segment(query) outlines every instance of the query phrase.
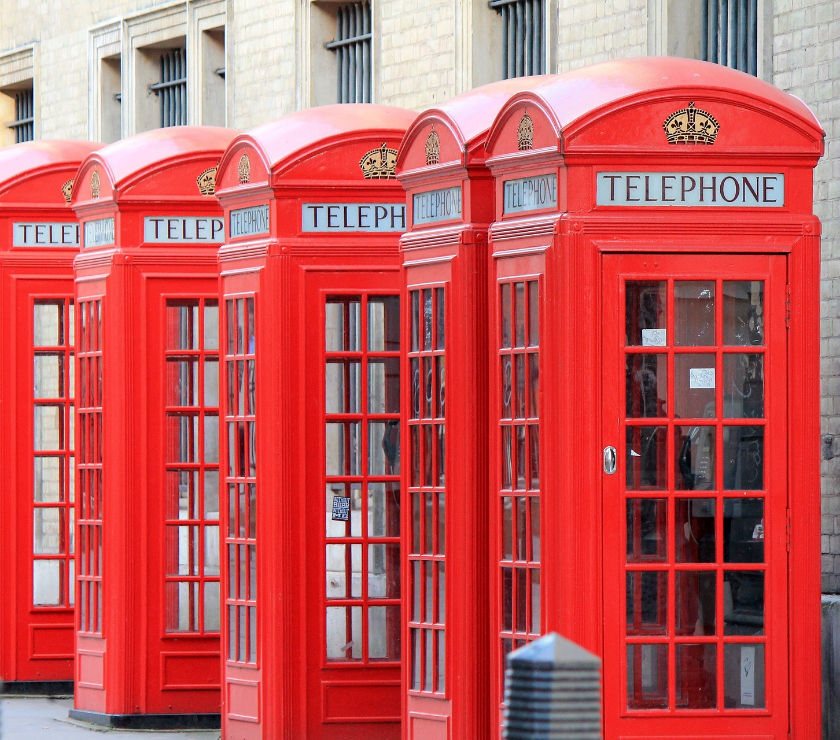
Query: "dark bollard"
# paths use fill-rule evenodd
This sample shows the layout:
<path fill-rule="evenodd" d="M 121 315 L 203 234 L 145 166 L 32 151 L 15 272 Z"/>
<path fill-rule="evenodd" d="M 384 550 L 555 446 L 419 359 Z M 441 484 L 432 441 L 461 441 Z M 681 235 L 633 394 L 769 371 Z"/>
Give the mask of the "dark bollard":
<path fill-rule="evenodd" d="M 600 659 L 557 633 L 551 633 L 509 654 L 506 659 L 505 706 L 503 734 L 504 740 L 602 740 L 601 715 L 601 690 Z"/>

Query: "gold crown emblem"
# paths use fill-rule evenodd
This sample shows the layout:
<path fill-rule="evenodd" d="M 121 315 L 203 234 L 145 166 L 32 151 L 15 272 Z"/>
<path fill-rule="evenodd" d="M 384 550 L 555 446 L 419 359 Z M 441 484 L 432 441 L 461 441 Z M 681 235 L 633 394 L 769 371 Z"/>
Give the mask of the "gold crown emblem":
<path fill-rule="evenodd" d="M 440 155 L 440 139 L 438 134 L 432 129 L 427 138 L 425 146 L 426 165 L 438 164 Z"/>
<path fill-rule="evenodd" d="M 91 199 L 98 199 L 100 196 L 100 176 L 98 170 L 94 169 L 90 179 Z"/>
<path fill-rule="evenodd" d="M 61 186 L 61 191 L 64 197 L 67 204 L 71 203 L 72 191 L 75 180 L 73 177 Z"/>
<path fill-rule="evenodd" d="M 533 122 L 530 116 L 526 112 L 522 117 L 517 128 L 517 133 L 518 149 L 521 151 L 533 149 L 533 135 L 534 131 Z"/>
<path fill-rule="evenodd" d="M 250 180 L 250 173 L 251 167 L 249 158 L 246 152 L 241 157 L 238 164 L 238 175 L 240 184 L 247 184 Z"/>
<path fill-rule="evenodd" d="M 711 114 L 699 108 L 695 108 L 695 104 L 691 102 L 688 107 L 672 113 L 665 121 L 663 125 L 669 144 L 684 144 L 689 143 L 710 145 L 714 143 L 720 128 L 719 124 Z"/>
<path fill-rule="evenodd" d="M 366 153 L 361 159 L 359 164 L 365 179 L 391 179 L 395 178 L 396 163 L 398 151 L 387 147 L 387 145 L 384 141 L 381 146 Z"/>
<path fill-rule="evenodd" d="M 201 195 L 207 196 L 214 195 L 215 191 L 216 177 L 218 165 L 207 169 L 200 173 L 196 180 Z"/>

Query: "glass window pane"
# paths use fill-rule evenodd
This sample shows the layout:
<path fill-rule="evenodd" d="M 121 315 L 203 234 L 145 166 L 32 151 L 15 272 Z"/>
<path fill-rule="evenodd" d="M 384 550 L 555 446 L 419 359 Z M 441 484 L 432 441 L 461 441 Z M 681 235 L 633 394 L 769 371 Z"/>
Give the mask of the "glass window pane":
<path fill-rule="evenodd" d="M 412 621 L 418 624 L 421 620 L 422 598 L 422 581 L 420 569 L 421 567 L 421 561 L 416 560 L 411 562 L 412 570 Z"/>
<path fill-rule="evenodd" d="M 511 283 L 505 283 L 500 286 L 501 320 L 501 348 L 506 349 L 511 347 L 512 328 L 511 321 Z"/>
<path fill-rule="evenodd" d="M 627 648 L 627 688 L 628 710 L 651 709 L 666 709 L 668 705 L 668 646 L 661 644 L 629 644 Z"/>
<path fill-rule="evenodd" d="M 446 451 L 445 428 L 444 424 L 435 425 L 437 441 L 436 442 L 437 447 L 436 451 L 437 455 L 436 461 L 437 467 L 437 480 L 436 484 L 439 488 L 445 486 L 446 470 Z"/>
<path fill-rule="evenodd" d="M 676 354 L 674 361 L 674 397 L 675 415 L 680 418 L 715 418 L 715 396 L 716 378 L 715 355 L 705 354 Z"/>
<path fill-rule="evenodd" d="M 714 643 L 706 644 L 679 644 L 675 645 L 676 676 L 681 677 L 676 682 L 676 708 L 681 709 L 713 709 L 717 707 L 717 649 Z"/>
<path fill-rule="evenodd" d="M 62 568 L 63 560 L 43 560 L 39 559 L 33 561 L 33 605 L 38 606 L 53 606 L 62 604 Z"/>
<path fill-rule="evenodd" d="M 502 499 L 502 559 L 510 561 L 513 559 L 513 544 L 512 531 L 513 509 L 513 498 L 505 495 Z"/>
<path fill-rule="evenodd" d="M 666 282 L 650 282 L 628 281 L 625 286 L 625 333 L 627 346 L 666 346 Z"/>
<path fill-rule="evenodd" d="M 35 405 L 34 410 L 33 426 L 34 430 L 34 451 L 51 451 L 64 449 L 64 405 Z"/>
<path fill-rule="evenodd" d="M 214 408 L 218 407 L 220 402 L 219 393 L 219 358 L 207 357 L 204 362 L 204 398 L 203 402 L 206 407 Z"/>
<path fill-rule="evenodd" d="M 434 415 L 438 418 L 445 418 L 445 412 L 446 385 L 445 378 L 445 356 L 436 356 L 434 361 L 435 365 L 436 388 L 437 390 Z"/>
<path fill-rule="evenodd" d="M 761 709 L 765 707 L 765 647 L 762 643 L 746 644 L 731 643 L 724 645 L 724 706 L 728 709 Z"/>
<path fill-rule="evenodd" d="M 676 562 L 695 563 L 712 563 L 716 561 L 715 535 L 715 499 L 695 498 L 693 499 L 676 499 L 674 503 L 675 507 L 675 526 L 674 530 Z"/>
<path fill-rule="evenodd" d="M 326 402 L 325 409 L 327 414 L 360 413 L 361 391 L 361 362 L 342 359 L 327 360 L 325 371 Z M 397 365 L 399 361 L 397 357 Z"/>
<path fill-rule="evenodd" d="M 709 346 L 715 344 L 715 283 L 711 281 L 674 281 L 674 302 L 675 346 Z"/>
<path fill-rule="evenodd" d="M 198 359 L 190 357 L 169 357 L 166 361 L 166 397 L 165 401 L 167 406 L 198 406 L 198 390 L 199 386 L 198 379 Z"/>
<path fill-rule="evenodd" d="M 368 470 L 370 475 L 381 475 L 394 476 L 399 475 L 399 421 L 395 420 L 385 421 L 369 422 L 368 427 L 369 431 L 368 448 Z"/>
<path fill-rule="evenodd" d="M 219 418 L 217 414 L 208 413 L 204 417 L 204 463 L 217 464 L 219 461 Z"/>
<path fill-rule="evenodd" d="M 435 288 L 435 323 L 436 341 L 435 345 L 436 349 L 441 350 L 445 348 L 445 301 L 443 288 Z"/>
<path fill-rule="evenodd" d="M 59 456 L 39 456 L 34 458 L 34 501 L 38 503 L 59 502 L 64 500 L 64 458 Z"/>
<path fill-rule="evenodd" d="M 368 299 L 368 345 L 369 351 L 399 351 L 399 296 L 376 296 Z"/>
<path fill-rule="evenodd" d="M 664 490 L 667 485 L 667 426 L 627 426 L 626 431 L 626 452 L 625 456 L 626 472 L 626 485 L 629 490 Z"/>
<path fill-rule="evenodd" d="M 427 623 L 433 623 L 435 616 L 434 606 L 435 602 L 434 575 L 434 568 L 435 562 L 427 560 L 423 562 L 425 606 L 423 621 Z"/>
<path fill-rule="evenodd" d="M 446 645 L 445 641 L 446 637 L 445 632 L 441 630 L 436 630 L 437 644 L 437 672 L 436 691 L 444 694 L 446 682 Z"/>
<path fill-rule="evenodd" d="M 204 576 L 218 577 L 220 574 L 219 535 L 219 527 L 214 525 L 204 527 Z"/>
<path fill-rule="evenodd" d="M 368 655 L 371 660 L 399 661 L 401 655 L 401 638 L 400 605 L 389 605 L 387 606 L 372 606 L 368 612 Z"/>
<path fill-rule="evenodd" d="M 531 551 L 531 562 L 540 562 L 541 549 L 540 546 L 540 499 L 537 497 L 529 497 L 530 521 Z"/>
<path fill-rule="evenodd" d="M 399 413 L 400 403 L 400 358 L 370 359 L 368 366 L 368 412 L 376 414 Z"/>
<path fill-rule="evenodd" d="M 218 520 L 220 511 L 219 504 L 219 471 L 215 469 L 208 469 L 204 471 L 204 518 L 210 520 Z"/>
<path fill-rule="evenodd" d="M 526 319 L 525 312 L 525 285 L 521 282 L 514 283 L 514 347 L 525 347 L 525 323 Z"/>
<path fill-rule="evenodd" d="M 759 498 L 725 498 L 724 503 L 724 563 L 764 563 L 764 500 Z"/>
<path fill-rule="evenodd" d="M 415 352 L 419 350 L 419 290 L 414 290 L 410 292 L 411 307 L 410 322 L 411 339 L 410 346 L 410 351 Z"/>
<path fill-rule="evenodd" d="M 34 357 L 33 379 L 34 389 L 34 398 L 62 398 L 65 394 L 64 369 L 64 355 L 51 353 L 36 353 Z"/>
<path fill-rule="evenodd" d="M 212 632 L 220 631 L 220 606 L 219 583 L 216 581 L 208 581 L 204 583 L 204 630 Z"/>
<path fill-rule="evenodd" d="M 445 561 L 436 561 L 437 573 L 437 597 L 435 613 L 435 622 L 441 624 L 446 623 L 446 565 Z"/>
<path fill-rule="evenodd" d="M 503 426 L 501 431 L 502 435 L 502 490 L 510 490 L 512 487 L 512 431 L 510 426 Z"/>
<path fill-rule="evenodd" d="M 626 576 L 626 605 L 627 617 L 626 626 L 628 635 L 667 635 L 668 577 L 668 573 L 664 571 L 627 571 Z"/>
<path fill-rule="evenodd" d="M 631 498 L 626 500 L 627 554 L 627 562 L 665 562 L 667 558 L 667 499 Z"/>
<path fill-rule="evenodd" d="M 166 331 L 167 337 L 166 348 L 171 350 L 184 349 L 198 349 L 198 301 L 168 301 L 166 312 Z"/>
<path fill-rule="evenodd" d="M 33 307 L 33 347 L 52 347 L 64 345 L 63 307 L 65 301 L 37 301 Z"/>
<path fill-rule="evenodd" d="M 424 631 L 424 651 L 425 655 L 424 662 L 424 681 L 423 690 L 429 692 L 433 691 L 435 674 L 434 669 L 435 660 L 434 631 L 429 628 Z"/>
<path fill-rule="evenodd" d="M 716 571 L 681 571 L 675 571 L 675 631 L 677 635 L 714 636 L 716 623 Z"/>
<path fill-rule="evenodd" d="M 362 640 L 362 606 L 357 606 L 326 607 L 327 653 L 327 660 L 361 660 Z"/>
<path fill-rule="evenodd" d="M 511 633 L 513 624 L 512 620 L 513 606 L 513 569 L 509 567 L 502 567 L 501 572 L 502 598 L 502 631 Z"/>
<path fill-rule="evenodd" d="M 754 354 L 723 354 L 724 387 L 724 418 L 764 418 L 764 354 L 752 353 Z"/>
<path fill-rule="evenodd" d="M 715 488 L 715 443 L 716 429 L 712 426 L 676 426 L 675 431 L 675 445 L 676 457 L 675 486 L 676 490 L 710 490 Z"/>
<path fill-rule="evenodd" d="M 400 533 L 400 485 L 397 481 L 387 483 L 368 483 L 368 524 L 367 535 L 373 537 L 398 537 Z"/>
<path fill-rule="evenodd" d="M 760 346 L 764 344 L 764 281 L 723 281 L 724 302 L 723 309 L 723 341 L 726 346 Z"/>
<path fill-rule="evenodd" d="M 437 522 L 438 526 L 437 539 L 437 555 L 444 555 L 446 551 L 446 540 L 445 536 L 446 530 L 445 524 L 446 520 L 445 494 L 442 492 L 437 495 L 438 503 Z"/>
<path fill-rule="evenodd" d="M 724 613 L 724 635 L 756 636 L 764 634 L 764 596 L 765 580 L 763 571 L 725 571 L 723 587 Z"/>
<path fill-rule="evenodd" d="M 360 427 L 360 422 L 332 422 L 326 424 L 326 475 L 359 475 L 361 471 L 361 446 L 359 437 Z"/>
<path fill-rule="evenodd" d="M 530 600 L 531 614 L 530 627 L 529 631 L 533 634 L 541 634 L 541 602 L 540 573 L 540 569 L 530 569 L 531 591 Z"/>
<path fill-rule="evenodd" d="M 502 419 L 508 419 L 512 418 L 512 411 L 513 407 L 512 402 L 512 359 L 510 355 L 504 355 L 501 359 L 502 368 L 501 372 L 502 386 L 501 390 L 502 410 Z"/>
<path fill-rule="evenodd" d="M 626 358 L 625 381 L 627 390 L 626 399 L 626 414 L 628 418 L 647 418 L 667 416 L 667 354 L 628 354 Z"/>
<path fill-rule="evenodd" d="M 539 282 L 535 280 L 527 283 L 528 289 L 529 330 L 528 335 L 528 345 L 534 347 L 539 345 Z"/>
<path fill-rule="evenodd" d="M 724 490 L 763 490 L 763 471 L 764 427 L 760 426 L 723 426 L 723 460 Z"/>
<path fill-rule="evenodd" d="M 199 419 L 197 414 L 166 413 L 166 463 L 198 462 L 198 425 Z"/>
<path fill-rule="evenodd" d="M 432 350 L 433 319 L 432 304 L 432 292 L 429 288 L 422 291 L 423 297 L 423 350 Z"/>
<path fill-rule="evenodd" d="M 219 310 L 217 301 L 210 300 L 206 300 L 204 308 L 204 350 L 219 350 Z"/>
<path fill-rule="evenodd" d="M 368 548 L 368 598 L 400 598 L 400 544 L 370 544 Z"/>
<path fill-rule="evenodd" d="M 33 523 L 34 527 L 33 538 L 33 553 L 38 554 L 64 554 L 65 550 L 64 509 L 57 507 L 36 507 L 33 513 Z"/>
<path fill-rule="evenodd" d="M 421 643 L 420 629 L 410 629 L 411 647 L 411 664 L 410 668 L 411 682 L 411 690 L 420 690 Z"/>

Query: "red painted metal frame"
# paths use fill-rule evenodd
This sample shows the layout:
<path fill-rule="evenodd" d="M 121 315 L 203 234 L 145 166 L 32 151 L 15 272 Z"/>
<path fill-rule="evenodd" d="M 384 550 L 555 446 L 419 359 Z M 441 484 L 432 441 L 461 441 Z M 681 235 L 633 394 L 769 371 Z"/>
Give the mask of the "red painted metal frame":
<path fill-rule="evenodd" d="M 35 459 L 33 425 L 34 312 L 36 303 L 61 306 L 64 322 L 72 312 L 72 261 L 77 252 L 77 222 L 61 188 L 72 180 L 81 160 L 100 146 L 94 143 L 46 140 L 11 146 L 0 151 L 0 296 L 0 322 L 12 358 L 0 368 L 0 405 L 4 410 L 0 446 L 6 478 L 0 503 L 0 516 L 7 524 L 0 550 L 0 588 L 5 596 L 0 610 L 0 674 L 7 683 L 69 681 L 73 679 L 73 604 L 71 543 L 69 465 L 72 446 L 67 446 L 68 420 L 65 415 L 60 424 L 65 443 L 49 457 L 63 460 L 57 486 L 40 510 L 60 511 L 54 557 L 46 553 L 37 558 L 58 564 L 60 596 L 54 604 L 34 606 L 33 575 L 35 496 Z M 33 225 L 28 232 L 36 243 L 14 246 L 13 232 L 15 224 L 67 224 L 68 230 L 46 245 L 44 226 L 36 239 Z M 51 348 L 51 354 L 60 354 L 65 371 L 72 360 L 72 345 L 66 332 Z M 51 403 L 68 409 L 74 396 L 65 374 L 63 393 Z"/>
<path fill-rule="evenodd" d="M 166 308 L 168 300 L 218 298 L 217 242 L 149 243 L 144 235 L 144 217 L 221 217 L 221 210 L 211 191 L 203 195 L 197 179 L 215 166 L 235 132 L 213 127 L 178 127 L 145 133 L 120 141 L 85 159 L 78 172 L 72 204 L 83 225 L 111 218 L 112 237 L 85 245 L 75 262 L 77 301 L 101 301 L 101 397 L 91 409 L 102 416 L 101 455 L 89 462 L 101 471 L 101 506 L 91 512 L 101 524 L 100 557 L 101 569 L 101 626 L 78 623 L 75 709 L 111 715 L 136 714 L 211 714 L 219 711 L 219 634 L 167 632 L 165 594 L 167 552 L 165 491 L 168 456 L 165 436 Z"/>
<path fill-rule="evenodd" d="M 322 107 L 291 114 L 236 138 L 220 162 L 217 191 L 229 224 L 232 210 L 266 205 L 270 224 L 263 232 L 231 238 L 220 251 L 222 304 L 250 295 L 255 304 L 256 469 L 256 650 L 253 663 L 235 660 L 225 646 L 223 730 L 227 738 L 314 738 L 397 737 L 400 672 L 395 664 L 357 667 L 326 662 L 325 641 L 324 504 L 324 302 L 329 295 L 391 295 L 399 290 L 398 233 L 304 233 L 301 216 L 303 203 L 401 203 L 405 196 L 395 181 L 387 179 L 364 180 L 359 163 L 365 154 L 383 145 L 395 149 L 415 114 L 382 106 L 343 105 Z M 227 614 L 223 616 L 224 646 L 231 639 Z M 337 710 L 329 702 L 344 689 Z M 227 581 L 228 564 L 223 562 L 222 583 Z"/>
<path fill-rule="evenodd" d="M 619 643 L 612 625 L 624 586 L 615 582 L 616 559 L 625 557 L 616 545 L 616 515 L 605 511 L 611 483 L 602 471 L 602 450 L 607 444 L 623 449 L 614 438 L 616 377 L 602 378 L 601 366 L 612 367 L 602 349 L 606 329 L 619 320 L 603 276 L 612 254 L 632 253 L 656 275 L 661 255 L 682 254 L 701 270 L 705 255 L 760 254 L 752 269 L 770 254 L 786 262 L 790 309 L 786 359 L 789 382 L 784 396 L 788 411 L 787 430 L 775 449 L 787 446 L 787 486 L 791 518 L 789 554 L 777 521 L 771 547 L 775 558 L 787 556 L 790 577 L 786 597 L 791 629 L 789 664 L 771 679 L 788 688 L 791 737 L 804 740 L 820 736 L 819 642 L 819 384 L 818 377 L 819 222 L 812 215 L 812 170 L 823 150 L 822 130 L 803 103 L 756 79 L 719 66 L 679 59 L 642 59 L 602 64 L 544 80 L 509 102 L 496 118 L 487 140 L 487 161 L 496 179 L 496 221 L 489 231 L 498 276 L 540 274 L 543 284 L 541 340 L 542 432 L 542 531 L 551 532 L 542 549 L 544 628 L 558 631 L 604 658 L 606 739 L 658 735 L 656 721 L 620 719 L 615 688 L 622 679 Z M 596 171 L 701 171 L 784 172 L 787 197 L 783 208 L 633 208 L 597 206 L 595 196 Z M 668 145 L 662 129 L 665 118 L 690 102 L 713 113 L 721 127 L 714 146 Z M 503 181 L 521 176 L 557 174 L 557 208 L 520 214 L 503 212 Z M 725 728 L 688 719 L 667 728 L 667 737 L 743 737 L 738 726 Z M 518 147 L 517 129 L 526 110 L 534 124 L 531 148 Z M 785 738 L 784 707 L 774 737 Z M 493 680 L 502 685 L 497 663 Z M 710 257 L 710 269 L 721 269 Z"/>

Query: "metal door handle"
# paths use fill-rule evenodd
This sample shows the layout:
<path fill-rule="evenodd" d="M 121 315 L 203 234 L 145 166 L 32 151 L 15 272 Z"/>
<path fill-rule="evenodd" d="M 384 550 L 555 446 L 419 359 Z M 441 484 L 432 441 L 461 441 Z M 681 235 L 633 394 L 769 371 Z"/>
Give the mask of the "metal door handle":
<path fill-rule="evenodd" d="M 617 464 L 617 455 L 616 448 L 612 446 L 608 446 L 604 448 L 603 455 L 603 467 L 605 473 L 611 475 L 616 472 Z"/>

